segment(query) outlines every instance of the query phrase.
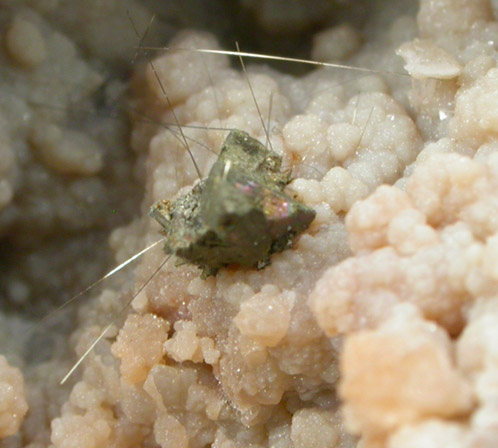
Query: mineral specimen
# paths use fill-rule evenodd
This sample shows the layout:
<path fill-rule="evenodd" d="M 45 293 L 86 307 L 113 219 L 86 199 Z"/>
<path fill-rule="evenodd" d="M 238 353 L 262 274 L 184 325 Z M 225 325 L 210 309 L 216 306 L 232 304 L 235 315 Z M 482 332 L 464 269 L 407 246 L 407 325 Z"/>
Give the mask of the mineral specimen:
<path fill-rule="evenodd" d="M 315 211 L 282 192 L 290 179 L 290 172 L 281 172 L 281 157 L 244 132 L 233 129 L 223 144 L 220 153 L 207 178 L 200 182 L 187 194 L 173 201 L 159 201 L 152 206 L 150 213 L 161 225 L 166 238 L 165 250 L 203 269 L 202 277 L 216 274 L 221 267 L 231 265 L 260 269 L 270 263 L 270 254 L 283 251 L 291 246 L 294 237 L 306 230 L 315 217 Z"/>

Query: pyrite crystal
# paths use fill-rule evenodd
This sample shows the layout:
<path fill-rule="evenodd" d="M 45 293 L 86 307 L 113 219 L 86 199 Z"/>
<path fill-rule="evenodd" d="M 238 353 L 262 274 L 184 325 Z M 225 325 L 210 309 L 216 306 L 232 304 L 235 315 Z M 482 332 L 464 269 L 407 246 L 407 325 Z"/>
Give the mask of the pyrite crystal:
<path fill-rule="evenodd" d="M 295 236 L 306 230 L 315 217 L 315 211 L 282 192 L 290 180 L 290 173 L 281 171 L 281 157 L 244 132 L 233 129 L 223 144 L 220 153 L 207 178 L 200 182 L 187 194 L 173 201 L 159 201 L 151 207 L 150 214 L 163 227 L 162 232 L 166 237 L 165 252 L 174 254 L 184 260 L 198 266 L 203 270 L 202 278 L 216 274 L 220 268 L 230 265 L 260 269 L 269 264 L 271 254 L 282 251 L 290 247 Z"/>

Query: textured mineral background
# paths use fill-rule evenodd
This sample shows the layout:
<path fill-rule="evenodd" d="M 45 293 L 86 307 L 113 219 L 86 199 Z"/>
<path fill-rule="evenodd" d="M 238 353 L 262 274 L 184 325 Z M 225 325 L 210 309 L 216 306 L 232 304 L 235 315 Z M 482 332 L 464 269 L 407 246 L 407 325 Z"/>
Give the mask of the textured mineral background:
<path fill-rule="evenodd" d="M 126 447 L 303 448 L 496 448 L 498 441 L 498 28 L 490 0 L 440 0 L 359 2 L 251 0 L 240 1 L 32 0 L 0 0 L 0 299 L 0 446 L 76 448 Z M 64 313 L 56 313 L 33 330 L 31 324 L 115 265 L 157 239 L 159 226 L 146 215 L 151 203 L 187 193 L 198 176 L 173 126 L 174 119 L 151 67 L 137 51 L 137 44 L 155 14 L 144 43 L 168 45 L 172 51 L 149 53 L 182 125 L 202 174 L 206 176 L 230 127 L 243 130 L 264 143 L 267 138 L 246 80 L 236 62 L 225 56 L 192 52 L 185 48 L 232 48 L 236 38 L 243 49 L 371 67 L 385 74 L 319 68 L 311 70 L 289 64 L 271 66 L 247 60 L 250 80 L 273 146 L 295 177 L 286 191 L 315 209 L 317 218 L 291 249 L 273 256 L 271 265 L 262 270 L 225 269 L 202 281 L 198 268 L 170 260 L 63 387 L 58 381 L 164 259 L 160 246 Z"/>

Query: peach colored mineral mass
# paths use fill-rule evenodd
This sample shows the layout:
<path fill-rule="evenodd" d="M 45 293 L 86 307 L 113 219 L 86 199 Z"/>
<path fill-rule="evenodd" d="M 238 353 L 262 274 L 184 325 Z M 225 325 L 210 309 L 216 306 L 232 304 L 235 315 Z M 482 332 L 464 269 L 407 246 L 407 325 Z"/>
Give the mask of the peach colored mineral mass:
<path fill-rule="evenodd" d="M 23 377 L 20 370 L 9 365 L 5 357 L 0 356 L 0 439 L 16 434 L 19 429 L 24 417 L 28 410 L 28 405 L 26 401 Z"/>

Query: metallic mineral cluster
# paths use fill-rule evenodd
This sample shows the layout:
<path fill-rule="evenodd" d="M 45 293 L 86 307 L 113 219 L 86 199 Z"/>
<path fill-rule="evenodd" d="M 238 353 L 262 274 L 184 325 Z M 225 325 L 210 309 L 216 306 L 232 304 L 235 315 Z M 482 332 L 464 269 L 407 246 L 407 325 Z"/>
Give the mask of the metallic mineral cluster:
<path fill-rule="evenodd" d="M 220 153 L 207 178 L 196 184 L 189 193 L 173 201 L 159 201 L 152 206 L 150 214 L 163 228 L 162 233 L 166 236 L 165 251 L 202 268 L 202 278 L 216 274 L 220 268 L 230 265 L 260 269 L 269 264 L 271 254 L 282 251 L 290 247 L 294 238 L 309 227 L 315 216 L 314 210 L 285 194 L 283 190 L 291 180 L 290 172 L 281 172 L 281 157 L 244 132 L 232 129 L 222 147 Z"/>

